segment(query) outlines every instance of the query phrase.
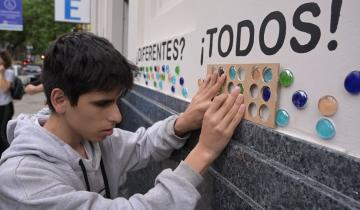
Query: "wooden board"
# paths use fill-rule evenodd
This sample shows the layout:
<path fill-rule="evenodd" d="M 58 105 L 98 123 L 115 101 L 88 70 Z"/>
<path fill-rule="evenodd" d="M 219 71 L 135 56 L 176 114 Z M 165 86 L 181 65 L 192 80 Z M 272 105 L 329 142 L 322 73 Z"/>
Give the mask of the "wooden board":
<path fill-rule="evenodd" d="M 218 72 L 219 74 L 224 73 L 227 77 L 225 84 L 222 88 L 223 92 L 229 93 L 234 86 L 239 86 L 244 96 L 244 102 L 246 106 L 245 116 L 244 118 L 251 121 L 271 128 L 275 128 L 275 116 L 277 108 L 278 90 L 279 69 L 280 65 L 277 63 L 258 63 L 254 64 L 210 64 L 206 67 L 208 73 Z"/>

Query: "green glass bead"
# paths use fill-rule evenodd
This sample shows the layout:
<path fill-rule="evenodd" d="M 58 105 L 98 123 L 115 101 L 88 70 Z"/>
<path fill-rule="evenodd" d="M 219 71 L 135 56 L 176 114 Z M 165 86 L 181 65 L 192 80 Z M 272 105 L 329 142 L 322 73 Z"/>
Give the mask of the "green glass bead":
<path fill-rule="evenodd" d="M 240 89 L 240 93 L 243 94 L 244 90 L 243 86 L 240 82 L 238 85 Z"/>
<path fill-rule="evenodd" d="M 178 76 L 180 73 L 180 67 L 178 66 L 176 66 L 175 71 L 175 72 Z"/>
<path fill-rule="evenodd" d="M 282 86 L 287 87 L 288 87 L 293 83 L 294 79 L 293 73 L 288 69 L 283 69 L 285 70 L 282 70 L 279 77 L 279 81 Z"/>

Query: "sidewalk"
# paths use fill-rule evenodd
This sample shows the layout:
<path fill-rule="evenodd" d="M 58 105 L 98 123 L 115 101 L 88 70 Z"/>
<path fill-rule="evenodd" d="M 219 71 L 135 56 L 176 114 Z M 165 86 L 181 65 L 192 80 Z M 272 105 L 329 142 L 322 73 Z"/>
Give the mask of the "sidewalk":
<path fill-rule="evenodd" d="M 13 100 L 15 112 L 13 118 L 14 118 L 20 114 L 21 113 L 35 113 L 45 106 L 45 96 L 43 92 L 39 93 L 32 95 L 25 94 L 22 99 L 23 100 Z"/>

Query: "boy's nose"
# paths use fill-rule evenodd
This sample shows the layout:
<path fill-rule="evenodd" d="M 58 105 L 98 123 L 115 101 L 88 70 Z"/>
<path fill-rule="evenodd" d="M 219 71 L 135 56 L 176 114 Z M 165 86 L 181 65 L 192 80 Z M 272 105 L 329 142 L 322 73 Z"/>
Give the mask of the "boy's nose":
<path fill-rule="evenodd" d="M 109 120 L 114 123 L 120 123 L 122 119 L 122 116 L 120 111 L 116 103 L 112 106 L 112 110 L 110 114 Z"/>

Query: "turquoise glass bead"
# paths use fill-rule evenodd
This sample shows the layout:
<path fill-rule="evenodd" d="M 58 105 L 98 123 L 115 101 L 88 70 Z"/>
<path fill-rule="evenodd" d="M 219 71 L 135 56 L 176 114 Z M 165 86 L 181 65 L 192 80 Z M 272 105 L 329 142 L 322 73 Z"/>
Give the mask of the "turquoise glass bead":
<path fill-rule="evenodd" d="M 270 68 L 266 68 L 263 72 L 263 80 L 267 83 L 271 81 L 272 79 L 272 75 L 273 77 L 272 73 L 272 69 Z"/>
<path fill-rule="evenodd" d="M 335 129 L 335 127 L 331 121 L 325 118 L 320 118 L 322 119 L 319 119 L 316 125 L 316 131 L 319 137 L 326 140 L 330 139 L 334 137 L 336 132 Z"/>
<path fill-rule="evenodd" d="M 231 80 L 235 80 L 236 76 L 236 70 L 234 66 L 231 66 L 230 70 L 229 71 L 229 75 Z"/>
<path fill-rule="evenodd" d="M 187 98 L 186 97 L 188 96 L 188 92 L 186 88 L 184 86 L 182 89 L 182 93 L 183 97 Z"/>
<path fill-rule="evenodd" d="M 288 125 L 289 121 L 289 115 L 287 111 L 283 109 L 279 109 L 276 114 L 276 118 L 275 120 L 277 125 L 283 127 L 287 125 Z"/>

